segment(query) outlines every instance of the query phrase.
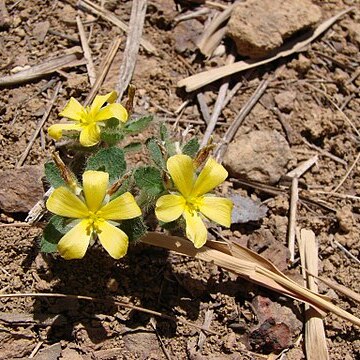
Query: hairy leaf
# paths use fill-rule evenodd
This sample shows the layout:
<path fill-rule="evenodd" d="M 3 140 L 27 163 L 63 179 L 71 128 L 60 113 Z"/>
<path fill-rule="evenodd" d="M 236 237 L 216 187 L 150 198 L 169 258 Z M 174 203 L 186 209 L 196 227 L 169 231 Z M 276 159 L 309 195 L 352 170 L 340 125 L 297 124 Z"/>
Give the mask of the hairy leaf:
<path fill-rule="evenodd" d="M 124 174 L 126 169 L 126 164 L 123 150 L 115 147 L 108 148 L 99 150 L 96 154 L 90 157 L 87 162 L 86 170 L 91 170 L 104 171 L 109 173 L 110 183 L 114 182 Z"/>
<path fill-rule="evenodd" d="M 154 167 L 148 166 L 144 167 L 141 167 L 135 170 L 134 175 L 135 181 L 138 187 L 143 190 L 148 194 L 152 196 L 155 196 L 159 194 L 164 191 L 164 187 L 162 178 L 160 170 Z"/>
<path fill-rule="evenodd" d="M 53 188 L 57 188 L 61 186 L 66 186 L 66 184 L 64 180 L 61 176 L 60 171 L 54 162 L 48 162 L 44 164 L 45 171 L 45 175 L 48 181 Z"/>

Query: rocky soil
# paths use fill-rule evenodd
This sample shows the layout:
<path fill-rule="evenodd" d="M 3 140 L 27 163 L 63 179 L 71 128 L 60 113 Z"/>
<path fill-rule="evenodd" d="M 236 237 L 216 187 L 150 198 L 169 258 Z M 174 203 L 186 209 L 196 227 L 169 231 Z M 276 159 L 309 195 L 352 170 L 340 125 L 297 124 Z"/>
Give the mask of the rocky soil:
<path fill-rule="evenodd" d="M 243 121 L 224 158 L 231 177 L 219 191 L 235 199 L 236 211 L 231 229 L 211 228 L 209 238 L 230 238 L 268 258 L 281 270 L 302 283 L 297 249 L 295 265 L 290 266 L 287 244 L 290 187 L 286 174 L 304 161 L 318 154 L 318 161 L 299 180 L 300 196 L 296 226 L 314 231 L 318 243 L 320 275 L 358 292 L 360 283 L 360 207 L 359 118 L 360 8 L 358 2 L 349 0 L 319 1 L 289 1 L 277 12 L 273 11 L 275 1 L 246 1 L 248 20 L 244 25 L 244 12 L 231 19 L 227 34 L 215 58 L 204 58 L 196 52 L 196 41 L 211 17 L 231 1 L 218 1 L 216 6 L 199 1 L 154 0 L 148 3 L 144 32 L 144 37 L 156 47 L 157 55 L 140 50 L 133 79 L 137 89 L 135 111 L 139 114 L 153 113 L 157 120 L 149 132 L 156 132 L 162 120 L 179 136 L 186 130 L 202 139 L 206 124 L 195 93 L 188 94 L 176 86 L 178 81 L 192 74 L 223 65 L 235 38 L 239 61 L 246 56 L 257 59 L 275 51 L 284 43 L 350 6 L 354 7 L 302 52 L 231 77 L 230 90 L 241 83 L 221 114 L 213 135 L 214 143 L 218 142 L 263 79 L 272 77 L 264 94 Z M 59 257 L 39 253 L 38 239 L 42 228 L 23 226 L 28 211 L 43 195 L 42 168 L 55 144 L 46 134 L 47 127 L 58 121 L 58 115 L 71 95 L 83 102 L 91 88 L 85 64 L 74 65 L 26 83 L 0 87 L 0 221 L 0 293 L 56 293 L 80 295 L 113 300 L 100 302 L 58 298 L 13 297 L 0 299 L 0 358 L 69 359 L 273 359 L 285 349 L 281 359 L 304 359 L 304 308 L 302 304 L 233 275 L 215 266 L 140 244 L 132 248 L 125 260 L 113 261 L 100 248 L 92 247 L 83 260 L 67 262 Z M 97 72 L 110 44 L 118 36 L 122 42 L 100 91 L 104 93 L 115 89 L 126 41 L 124 33 L 116 26 L 103 18 L 78 9 L 76 1 L 30 0 L 26 1 L 0 0 L 0 78 L 64 54 L 80 44 L 76 18 L 79 13 L 83 21 Z M 330 313 L 324 319 L 329 359 L 360 359 L 360 329 Z M 113 301 L 123 301 L 184 319 L 194 324 L 207 326 L 213 333 L 205 334 L 189 324 L 175 322 L 118 306 Z M 337 305 L 360 318 L 360 304 L 319 282 L 319 292 L 331 297 Z M 16 167 L 43 116 L 59 80 L 61 88 L 49 117 L 29 151 L 23 167 Z M 130 18 L 131 1 L 104 0 L 96 2 L 127 24 Z M 212 110 L 222 81 L 217 81 L 200 90 L 207 105 Z M 195 18 L 177 21 L 179 16 L 196 12 L 199 8 L 206 9 Z M 242 29 L 243 40 L 239 40 L 234 29 Z M 141 161 L 140 157 L 131 156 L 134 165 Z M 302 17 L 295 24 L 292 13 Z"/>

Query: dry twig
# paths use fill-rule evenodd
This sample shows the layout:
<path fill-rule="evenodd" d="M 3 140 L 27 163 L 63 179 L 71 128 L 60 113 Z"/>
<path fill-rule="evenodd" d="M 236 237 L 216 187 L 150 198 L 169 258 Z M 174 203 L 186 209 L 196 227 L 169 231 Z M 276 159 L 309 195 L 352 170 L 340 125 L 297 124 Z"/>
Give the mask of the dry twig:
<path fill-rule="evenodd" d="M 352 171 L 359 160 L 360 156 L 360 153 L 359 153 L 356 158 L 352 165 L 349 168 L 344 176 L 339 183 L 332 191 L 332 193 L 336 193 L 343 184 L 348 177 L 349 175 Z"/>
<path fill-rule="evenodd" d="M 215 128 L 217 121 L 222 110 L 226 95 L 227 91 L 229 87 L 230 78 L 228 77 L 223 79 L 223 83 L 220 87 L 219 91 L 214 107 L 210 120 L 208 124 L 200 146 L 203 147 L 207 144 Z M 233 63 L 235 60 L 235 54 L 232 53 L 228 55 L 226 62 L 229 64 Z"/>
<path fill-rule="evenodd" d="M 20 157 L 16 165 L 16 168 L 20 168 L 23 164 L 24 163 L 26 158 L 29 153 L 31 148 L 35 142 L 36 138 L 40 132 L 51 111 L 61 87 L 61 83 L 59 82 L 55 88 L 53 96 L 44 114 L 35 131 L 26 148 Z"/>
<path fill-rule="evenodd" d="M 225 34 L 226 28 L 221 26 L 230 16 L 233 9 L 234 5 L 229 6 L 216 17 L 213 20 L 205 30 L 202 35 L 200 39 L 197 41 L 197 45 L 200 51 L 206 56 L 211 56 L 213 52 L 220 43 L 222 39 Z"/>
<path fill-rule="evenodd" d="M 82 24 L 80 16 L 77 16 L 76 19 L 77 24 L 84 56 L 87 61 L 86 68 L 87 66 L 88 75 L 90 84 L 92 87 L 95 83 L 96 79 L 96 75 L 95 68 L 92 57 L 90 48 L 88 43 L 83 24 Z"/>
<path fill-rule="evenodd" d="M 345 121 L 347 122 L 357 135 L 358 136 L 360 137 L 360 133 L 359 131 L 353 123 L 348 117 L 342 110 L 331 98 L 326 92 L 308 83 L 304 83 L 304 85 L 311 89 L 312 89 L 323 95 L 342 115 Z"/>
<path fill-rule="evenodd" d="M 95 83 L 91 89 L 88 95 L 85 100 L 84 105 L 85 106 L 91 103 L 92 100 L 94 99 L 107 74 L 118 49 L 121 43 L 121 38 L 118 38 L 113 41 L 109 47 L 108 51 L 100 65 L 100 69 L 101 73 L 98 76 Z"/>
<path fill-rule="evenodd" d="M 118 95 L 117 101 L 120 102 L 125 91 L 130 83 L 133 73 L 135 66 L 140 44 L 143 29 L 147 6 L 147 0 L 133 0 L 132 3 L 131 17 L 130 18 L 128 35 L 127 37 L 125 50 L 123 56 L 123 60 L 120 69 L 119 79 L 116 88 Z"/>
<path fill-rule="evenodd" d="M 79 3 L 79 7 L 84 9 L 107 20 L 117 26 L 123 31 L 127 33 L 129 31 L 129 27 L 123 22 L 119 19 L 111 12 L 94 3 L 89 0 L 80 0 Z M 152 54 L 157 55 L 157 51 L 155 47 L 151 43 L 144 39 L 141 39 L 140 43 L 144 48 L 148 52 Z"/>
<path fill-rule="evenodd" d="M 19 84 L 36 79 L 40 78 L 55 72 L 62 69 L 82 65 L 86 63 L 85 59 L 80 59 L 79 61 L 79 56 L 81 56 L 81 47 L 75 47 L 68 50 L 66 54 L 50 60 L 46 60 L 40 64 L 19 72 L 15 74 L 6 76 L 0 78 L 0 87 Z"/>

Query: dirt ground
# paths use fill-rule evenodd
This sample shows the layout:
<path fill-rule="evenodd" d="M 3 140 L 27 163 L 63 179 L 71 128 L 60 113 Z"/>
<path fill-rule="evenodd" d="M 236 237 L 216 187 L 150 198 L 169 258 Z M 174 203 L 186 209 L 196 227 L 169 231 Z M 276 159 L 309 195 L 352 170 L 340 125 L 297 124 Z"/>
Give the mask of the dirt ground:
<path fill-rule="evenodd" d="M 283 334 L 274 335 L 280 350 L 287 348 L 281 359 L 304 359 L 303 320 L 303 305 L 239 278 L 215 266 L 143 245 L 133 246 L 124 260 L 114 261 L 98 247 L 91 248 L 82 261 L 66 261 L 57 256 L 39 254 L 39 228 L 11 227 L 11 223 L 25 220 L 26 212 L 2 211 L 0 219 L 0 293 L 52 292 L 126 301 L 201 325 L 210 318 L 210 329 L 216 333 L 203 337 L 195 327 L 122 308 L 111 302 L 94 302 L 64 299 L 23 297 L 0 299 L 0 359 L 25 358 L 31 355 L 36 359 L 264 359 L 276 348 L 261 340 L 261 305 L 264 301 L 274 310 L 275 321 L 286 326 L 287 341 L 282 345 Z M 359 137 L 349 122 L 360 129 L 359 68 L 359 34 L 354 30 L 360 19 L 360 6 L 355 0 L 312 1 L 322 8 L 322 18 L 326 19 L 351 5 L 356 8 L 339 20 L 304 52 L 232 77 L 230 87 L 242 80 L 242 85 L 223 110 L 213 136 L 216 143 L 264 77 L 282 67 L 239 129 L 235 140 L 255 130 L 264 131 L 275 130 L 288 140 L 292 158 L 284 172 L 318 153 L 319 161 L 302 177 L 300 188 L 314 203 L 299 202 L 297 226 L 314 231 L 319 245 L 320 275 L 358 292 L 360 287 L 360 162 L 354 165 L 335 196 L 328 195 L 347 173 L 359 154 Z M 140 114 L 153 113 L 158 120 L 173 124 L 178 115 L 176 111 L 185 100 L 189 100 L 174 131 L 179 133 L 191 125 L 191 132 L 201 137 L 206 128 L 195 95 L 176 88 L 177 81 L 197 72 L 225 64 L 225 55 L 208 60 L 194 56 L 194 40 L 203 30 L 207 15 L 175 25 L 174 18 L 182 11 L 193 11 L 194 7 L 176 4 L 171 0 L 155 0 L 148 3 L 144 35 L 158 50 L 157 57 L 140 50 L 133 81 L 137 89 L 135 112 Z M 61 90 L 42 132 L 30 150 L 24 165 L 42 165 L 55 145 L 46 134 L 46 129 L 58 120 L 58 114 L 72 95 L 82 102 L 91 89 L 84 64 L 24 84 L 0 88 L 0 162 L 2 171 L 12 171 L 31 138 L 53 93 L 54 79 L 61 81 Z M 10 21 L 0 31 L 0 76 L 9 75 L 12 69 L 37 64 L 79 44 L 76 20 L 78 9 L 75 1 L 6 0 Z M 268 208 L 266 216 L 257 221 L 236 225 L 220 233 L 248 246 L 273 261 L 284 271 L 287 266 L 287 233 L 289 202 L 289 189 L 278 195 L 271 195 L 229 179 L 222 191 L 231 191 L 264 202 Z M 103 19 L 81 12 L 95 64 L 98 68 L 112 40 L 119 35 L 123 41 L 100 91 L 109 92 L 116 86 L 126 38 L 120 29 Z M 330 313 L 324 320 L 330 359 L 360 359 L 360 329 Z M 318 291 L 331 297 L 337 305 L 360 318 L 360 305 L 321 283 Z M 131 1 L 103 0 L 104 6 L 127 24 L 130 16 Z M 204 94 L 209 108 L 215 104 L 219 81 L 206 87 Z M 298 261 L 289 271 L 293 278 L 300 278 L 301 270 Z M 340 244 L 355 257 L 355 261 L 335 244 Z M 270 110 L 275 100 L 281 115 Z M 279 117 L 290 126 L 285 132 Z M 316 88 L 326 93 L 333 104 Z M 42 91 L 50 83 L 51 87 Z"/>

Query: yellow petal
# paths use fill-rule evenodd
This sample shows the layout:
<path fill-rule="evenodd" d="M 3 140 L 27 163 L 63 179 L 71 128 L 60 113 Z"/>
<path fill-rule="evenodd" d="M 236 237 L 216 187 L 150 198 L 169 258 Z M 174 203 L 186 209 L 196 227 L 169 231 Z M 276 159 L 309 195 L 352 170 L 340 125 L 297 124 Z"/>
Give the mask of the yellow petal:
<path fill-rule="evenodd" d="M 228 173 L 224 167 L 220 164 L 216 162 L 213 158 L 209 158 L 206 163 L 203 169 L 200 173 L 195 183 L 192 194 L 194 196 L 200 196 L 212 190 L 226 179 L 228 175 Z"/>
<path fill-rule="evenodd" d="M 207 239 L 207 230 L 202 220 L 198 214 L 194 211 L 192 212 L 185 210 L 184 215 L 185 220 L 186 224 L 186 234 L 187 238 L 193 242 L 195 247 L 196 248 L 200 248 L 206 243 Z"/>
<path fill-rule="evenodd" d="M 91 234 L 88 220 L 83 220 L 73 228 L 62 237 L 59 242 L 57 247 L 59 252 L 62 257 L 68 260 L 73 259 L 81 259 L 85 254 L 89 244 Z"/>
<path fill-rule="evenodd" d="M 94 171 L 90 170 L 83 173 L 83 189 L 87 206 L 90 211 L 96 212 L 101 206 L 104 199 L 109 182 L 109 174 L 105 172 L 99 171 Z"/>
<path fill-rule="evenodd" d="M 99 112 L 101 108 L 106 102 L 111 103 L 113 103 L 117 98 L 117 92 L 115 91 L 113 91 L 105 95 L 100 95 L 96 96 L 90 108 L 90 114 L 92 118 L 96 118 L 97 113 Z"/>
<path fill-rule="evenodd" d="M 72 218 L 83 218 L 88 216 L 88 209 L 84 202 L 81 201 L 75 194 L 65 187 L 59 187 L 53 191 L 46 203 L 46 206 L 49 211 L 60 216 Z"/>
<path fill-rule="evenodd" d="M 91 123 L 91 124 L 85 126 L 84 125 L 80 134 L 80 142 L 82 146 L 88 147 L 96 145 L 100 140 L 100 130 L 99 126 L 95 123 Z"/>
<path fill-rule="evenodd" d="M 53 139 L 58 140 L 63 136 L 62 131 L 69 131 L 74 130 L 79 131 L 81 130 L 81 126 L 79 124 L 67 123 L 58 123 L 60 124 L 55 124 L 49 127 L 48 129 L 48 133 Z"/>
<path fill-rule="evenodd" d="M 174 155 L 168 159 L 167 164 L 167 168 L 176 187 L 182 195 L 186 198 L 189 196 L 192 190 L 194 182 L 194 171 L 193 160 L 189 156 L 185 155 Z"/>
<path fill-rule="evenodd" d="M 82 120 L 80 119 L 85 116 L 86 112 L 84 108 L 75 98 L 71 97 L 62 112 L 59 113 L 59 116 L 66 117 L 73 120 L 78 121 Z"/>
<path fill-rule="evenodd" d="M 117 103 L 113 103 L 106 106 L 100 109 L 100 111 L 96 114 L 95 119 L 95 121 L 102 121 L 107 120 L 111 118 L 115 118 L 124 123 L 128 120 L 128 115 L 127 111 L 121 104 Z"/>
<path fill-rule="evenodd" d="M 132 194 L 128 192 L 126 192 L 102 207 L 98 213 L 98 215 L 105 219 L 110 220 L 120 220 L 131 219 L 137 217 L 141 215 L 141 210 L 137 204 Z"/>
<path fill-rule="evenodd" d="M 155 212 L 157 218 L 161 221 L 166 222 L 170 222 L 175 220 L 179 218 L 183 213 L 185 208 L 186 202 L 183 196 L 179 195 L 164 195 L 159 198 L 156 203 L 156 207 Z"/>
<path fill-rule="evenodd" d="M 226 227 L 230 227 L 231 223 L 231 216 L 233 205 L 232 201 L 228 199 L 208 196 L 205 196 L 200 199 L 198 203 L 200 212 L 208 218 L 213 221 L 221 225 Z"/>
<path fill-rule="evenodd" d="M 126 255 L 128 247 L 128 236 L 120 229 L 112 225 L 105 221 L 103 221 L 97 224 L 100 231 L 97 234 L 101 244 L 110 255 L 112 258 L 118 259 Z"/>

